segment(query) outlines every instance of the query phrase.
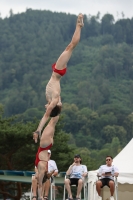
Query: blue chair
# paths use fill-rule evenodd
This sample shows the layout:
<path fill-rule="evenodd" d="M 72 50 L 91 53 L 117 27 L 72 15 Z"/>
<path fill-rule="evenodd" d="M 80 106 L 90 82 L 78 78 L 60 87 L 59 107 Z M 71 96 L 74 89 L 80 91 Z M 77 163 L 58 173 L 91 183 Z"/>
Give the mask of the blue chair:
<path fill-rule="evenodd" d="M 11 170 L 5 170 L 5 174 L 7 175 L 16 176 L 24 176 L 24 175 L 23 171 L 19 171 Z"/>
<path fill-rule="evenodd" d="M 4 171 L 2 170 L 0 170 L 0 175 L 4 175 Z"/>
<path fill-rule="evenodd" d="M 65 177 L 66 176 L 66 172 L 60 172 L 58 176 L 59 177 Z"/>
<path fill-rule="evenodd" d="M 24 175 L 27 176 L 33 177 L 31 176 L 34 174 L 36 173 L 33 171 L 24 171 Z"/>

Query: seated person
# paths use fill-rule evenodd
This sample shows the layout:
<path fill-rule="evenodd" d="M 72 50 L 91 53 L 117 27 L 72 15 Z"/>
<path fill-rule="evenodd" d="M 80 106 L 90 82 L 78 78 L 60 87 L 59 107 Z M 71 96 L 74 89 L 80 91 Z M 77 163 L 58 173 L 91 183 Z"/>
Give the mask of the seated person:
<path fill-rule="evenodd" d="M 50 186 L 50 176 L 52 179 L 53 175 L 54 177 L 57 176 L 58 172 L 58 169 L 55 161 L 50 159 L 51 155 L 51 151 L 49 149 L 48 151 L 48 173 L 44 175 L 43 182 L 42 190 L 42 194 L 41 196 L 45 199 L 43 200 L 47 200 L 48 198 Z M 35 176 L 33 176 L 32 179 L 32 187 L 33 195 L 32 199 L 35 200 L 37 199 L 37 180 Z M 37 168 L 35 166 L 35 172 L 37 172 Z"/>
<path fill-rule="evenodd" d="M 83 185 L 84 179 L 84 177 L 86 177 L 88 173 L 87 174 L 87 169 L 86 165 L 82 165 L 81 162 L 81 156 L 78 154 L 74 156 L 74 163 L 71 165 L 70 166 L 66 173 L 66 175 L 69 175 L 70 177 L 69 179 L 65 179 L 65 186 L 67 190 L 69 196 L 69 200 L 72 200 L 73 198 L 70 185 L 76 185 L 77 187 L 77 189 L 76 200 L 80 199 L 79 195 L 80 195 Z"/>
<path fill-rule="evenodd" d="M 114 197 L 113 197 L 115 185 L 114 184 L 114 175 L 116 178 L 119 174 L 119 171 L 117 167 L 113 165 L 112 164 L 113 160 L 112 156 L 106 156 L 106 165 L 104 165 L 100 166 L 98 174 L 98 176 L 102 176 L 101 177 L 96 183 L 96 189 L 98 193 L 99 197 L 98 195 L 98 200 L 102 200 L 102 197 L 100 196 L 101 194 L 101 187 L 102 189 L 105 185 L 109 187 L 110 189 L 110 193 L 111 195 L 110 200 L 114 200 Z"/>

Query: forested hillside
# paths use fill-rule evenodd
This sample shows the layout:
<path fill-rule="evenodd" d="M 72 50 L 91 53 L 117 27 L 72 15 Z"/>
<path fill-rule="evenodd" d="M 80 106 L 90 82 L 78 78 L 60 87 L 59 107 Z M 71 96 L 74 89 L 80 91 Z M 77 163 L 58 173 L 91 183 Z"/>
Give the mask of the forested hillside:
<path fill-rule="evenodd" d="M 132 113 L 133 109 L 133 19 L 126 19 L 122 18 L 115 22 L 114 17 L 110 14 L 106 14 L 100 19 L 99 15 L 90 17 L 84 15 L 84 27 L 82 30 L 81 39 L 70 60 L 68 66 L 68 73 L 61 79 L 63 110 L 62 113 L 64 117 L 64 130 L 71 135 L 71 143 L 79 147 L 86 147 L 94 151 L 91 153 L 95 156 L 95 149 L 112 150 L 112 154 L 116 155 L 120 150 L 133 136 L 133 117 Z M 10 18 L 0 19 L 0 102 L 4 107 L 5 115 L 8 116 L 19 114 L 20 119 L 22 119 L 26 122 L 35 118 L 39 119 L 42 117 L 45 103 L 45 87 L 50 77 L 52 71 L 51 66 L 57 59 L 60 54 L 71 40 L 75 27 L 77 16 L 63 13 L 56 13 L 48 11 L 41 11 L 28 9 L 25 13 L 14 15 L 11 11 Z"/>

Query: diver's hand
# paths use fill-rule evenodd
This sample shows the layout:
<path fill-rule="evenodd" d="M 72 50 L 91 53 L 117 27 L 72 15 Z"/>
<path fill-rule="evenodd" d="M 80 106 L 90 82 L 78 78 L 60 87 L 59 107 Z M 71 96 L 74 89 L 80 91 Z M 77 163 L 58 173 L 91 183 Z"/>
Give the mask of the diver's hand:
<path fill-rule="evenodd" d="M 38 135 L 40 138 L 40 134 L 41 135 L 39 131 L 35 131 L 34 133 L 33 131 L 33 139 L 35 142 L 36 144 L 38 140 Z"/>

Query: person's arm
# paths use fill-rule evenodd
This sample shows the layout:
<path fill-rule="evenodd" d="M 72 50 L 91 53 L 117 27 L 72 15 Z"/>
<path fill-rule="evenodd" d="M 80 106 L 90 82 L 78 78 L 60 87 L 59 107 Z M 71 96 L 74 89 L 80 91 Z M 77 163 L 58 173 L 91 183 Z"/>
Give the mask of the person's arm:
<path fill-rule="evenodd" d="M 45 113 L 47 117 L 49 117 L 51 113 L 51 112 L 56 105 L 58 104 L 59 100 L 59 96 L 57 96 L 57 97 L 53 99 L 49 105 L 47 106 L 46 113 Z"/>
<path fill-rule="evenodd" d="M 61 107 L 62 107 L 61 96 L 59 96 L 59 100 L 57 105 Z"/>
<path fill-rule="evenodd" d="M 117 167 L 114 167 L 114 176 L 117 177 L 118 177 L 119 173 L 119 171 Z"/>
<path fill-rule="evenodd" d="M 86 165 L 84 165 L 84 173 L 81 175 L 84 177 L 86 177 L 88 174 Z"/>
<path fill-rule="evenodd" d="M 86 172 L 85 172 L 81 175 L 84 177 L 86 177 L 88 173 Z"/>
<path fill-rule="evenodd" d="M 71 165 L 70 166 L 67 171 L 66 174 L 66 175 L 70 175 L 72 173 L 72 169 L 75 164 L 75 162 Z"/>
<path fill-rule="evenodd" d="M 37 142 L 38 136 L 39 135 L 41 135 L 41 132 L 44 126 L 48 120 L 50 116 L 50 114 L 53 108 L 57 105 L 58 101 L 58 98 L 55 98 L 47 107 L 46 111 L 42 119 L 41 120 L 37 129 L 33 134 L 33 138 L 35 141 L 36 142 Z"/>
<path fill-rule="evenodd" d="M 53 171 L 55 172 L 51 175 L 53 176 L 54 176 L 54 177 L 58 175 L 58 171 Z"/>
<path fill-rule="evenodd" d="M 58 98 L 55 98 L 47 107 L 46 111 L 42 119 L 41 120 L 37 129 L 37 131 L 41 132 L 43 128 L 50 116 L 51 112 L 55 106 L 56 106 L 58 102 Z"/>
<path fill-rule="evenodd" d="M 53 177 L 54 175 L 54 177 L 58 175 L 58 170 L 55 160 L 54 162 L 54 170 L 55 170 L 52 175 Z"/>
<path fill-rule="evenodd" d="M 102 172 L 102 166 L 100 166 L 98 170 L 97 177 L 98 175 L 98 177 L 103 175 Z"/>
<path fill-rule="evenodd" d="M 115 172 L 114 175 L 116 177 L 118 177 L 119 173 L 117 172 Z"/>

